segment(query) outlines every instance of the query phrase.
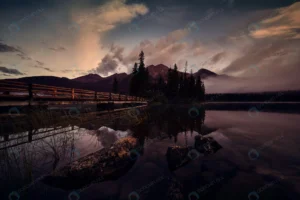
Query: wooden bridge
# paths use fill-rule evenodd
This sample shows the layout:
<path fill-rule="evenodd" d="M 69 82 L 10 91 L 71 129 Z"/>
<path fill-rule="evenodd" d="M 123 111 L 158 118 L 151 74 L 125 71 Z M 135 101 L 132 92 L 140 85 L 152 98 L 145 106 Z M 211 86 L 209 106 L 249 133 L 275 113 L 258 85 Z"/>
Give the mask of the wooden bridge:
<path fill-rule="evenodd" d="M 55 122 L 54 123 L 53 118 L 45 118 L 37 116 L 33 116 L 31 123 L 29 118 L 21 115 L 17 115 L 6 120 L 2 120 L 0 126 L 0 151 L 8 148 L 17 146 L 34 141 L 43 139 L 60 134 L 66 133 L 83 128 L 96 130 L 103 126 L 110 126 L 115 123 L 117 123 L 119 128 L 118 130 L 127 130 L 129 126 L 137 122 L 127 119 L 128 111 L 132 111 L 133 108 L 124 108 L 120 109 L 117 109 L 108 113 L 104 111 L 85 113 L 80 113 L 80 115 L 75 118 L 67 115 L 64 116 Z M 142 111 L 145 109 L 145 106 L 138 106 L 134 108 Z M 5 127 L 9 127 L 7 126 L 11 126 L 11 131 L 5 131 Z M 36 124 L 37 118 L 44 119 L 40 121 L 40 122 Z M 56 116 L 55 119 L 59 119 Z"/>
<path fill-rule="evenodd" d="M 123 102 L 136 103 L 146 103 L 147 99 L 141 97 L 124 95 L 106 92 L 100 92 L 82 89 L 51 86 L 38 84 L 30 84 L 22 82 L 15 81 L 9 80 L 0 80 L 0 100 L 2 104 L 5 102 L 20 102 L 29 101 L 29 105 L 34 102 L 53 102 L 72 101 L 70 102 L 78 101 L 82 102 L 91 101 L 99 103 L 106 102 L 114 102 L 119 103 Z"/>

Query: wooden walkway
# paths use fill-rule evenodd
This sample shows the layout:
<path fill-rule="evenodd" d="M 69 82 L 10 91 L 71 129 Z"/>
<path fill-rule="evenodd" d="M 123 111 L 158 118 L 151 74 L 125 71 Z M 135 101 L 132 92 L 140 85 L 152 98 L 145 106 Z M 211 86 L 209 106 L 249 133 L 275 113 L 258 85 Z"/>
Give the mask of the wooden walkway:
<path fill-rule="evenodd" d="M 147 99 L 140 97 L 134 96 L 130 96 L 118 94 L 105 92 L 99 92 L 88 90 L 73 88 L 69 88 L 52 86 L 36 84 L 27 84 L 27 83 L 8 80 L 0 80 L 0 102 L 17 101 L 27 101 L 32 102 L 36 101 L 40 102 L 42 101 L 46 102 L 53 101 L 51 102 L 60 101 L 93 101 L 100 102 L 104 101 L 115 102 L 135 102 L 146 103 Z"/>
<path fill-rule="evenodd" d="M 68 116 L 62 116 L 63 118 L 56 123 L 45 124 L 41 121 L 37 128 L 31 125 L 26 118 L 26 116 L 21 116 L 17 119 L 12 123 L 12 120 L 7 121 L 3 121 L 0 125 L 0 151 L 9 148 L 17 146 L 34 141 L 47 138 L 56 135 L 69 132 L 83 128 L 87 126 L 95 125 L 95 127 L 107 126 L 112 125 L 117 120 L 129 118 L 125 115 L 128 115 L 127 111 L 134 109 L 144 110 L 147 106 L 139 106 L 132 108 L 133 107 L 118 109 L 113 110 L 115 111 L 103 111 L 86 113 L 82 113 L 76 118 Z M 130 119 L 125 121 L 119 121 L 119 127 L 126 127 L 126 130 L 131 124 L 135 124 Z M 12 131 L 3 133 L 3 128 L 7 125 L 12 125 Z M 49 119 L 44 119 L 48 122 L 52 120 Z M 78 128 L 74 128 L 75 125 Z"/>

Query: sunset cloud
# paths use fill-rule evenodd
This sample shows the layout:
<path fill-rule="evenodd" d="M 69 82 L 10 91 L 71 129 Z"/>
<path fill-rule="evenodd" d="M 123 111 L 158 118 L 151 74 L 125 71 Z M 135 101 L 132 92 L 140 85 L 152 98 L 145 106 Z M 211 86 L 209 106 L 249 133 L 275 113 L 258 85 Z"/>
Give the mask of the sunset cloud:
<path fill-rule="evenodd" d="M 0 66 L 0 72 L 2 72 L 6 74 L 17 75 L 25 75 L 25 74 L 20 72 L 19 70 L 15 69 L 8 68 L 6 67 Z"/>
<path fill-rule="evenodd" d="M 300 2 L 297 2 L 285 8 L 278 9 L 278 14 L 275 16 L 265 19 L 262 21 L 256 24 L 256 28 L 251 32 L 251 36 L 255 38 L 262 38 L 277 37 L 279 36 L 284 38 L 295 39 L 299 39 L 300 37 Z"/>
<path fill-rule="evenodd" d="M 96 71 L 104 76 L 107 76 L 109 72 L 113 72 L 110 70 L 115 70 L 117 66 L 117 60 L 123 60 L 122 56 L 123 50 L 119 49 L 113 50 L 118 52 L 110 52 L 101 48 L 103 41 L 103 37 L 106 33 L 110 31 L 119 25 L 131 22 L 137 16 L 146 14 L 148 12 L 148 8 L 142 4 L 132 4 L 128 5 L 125 0 L 113 0 L 106 3 L 96 8 L 91 8 L 85 11 L 74 12 L 73 16 L 73 20 L 80 25 L 79 36 L 77 40 L 76 49 L 78 49 L 76 59 L 77 57 L 76 63 L 83 69 L 87 71 L 94 70 L 93 68 L 96 67 Z M 113 53 L 113 56 L 109 55 L 109 54 Z"/>

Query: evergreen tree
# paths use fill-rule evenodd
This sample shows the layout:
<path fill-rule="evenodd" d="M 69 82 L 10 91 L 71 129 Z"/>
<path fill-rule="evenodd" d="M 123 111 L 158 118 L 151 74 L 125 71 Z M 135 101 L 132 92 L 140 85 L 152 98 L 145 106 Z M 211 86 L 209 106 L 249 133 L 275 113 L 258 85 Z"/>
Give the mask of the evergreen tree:
<path fill-rule="evenodd" d="M 118 93 L 118 82 L 116 78 L 117 77 L 114 77 L 113 86 L 113 93 Z"/>
<path fill-rule="evenodd" d="M 183 77 L 183 97 L 186 98 L 188 97 L 189 81 L 188 80 L 186 69 L 187 70 L 185 66 L 185 71 Z"/>
<path fill-rule="evenodd" d="M 137 63 L 135 63 L 133 69 L 132 74 L 136 74 L 138 72 L 138 68 Z"/>
<path fill-rule="evenodd" d="M 179 95 L 182 99 L 184 96 L 184 87 L 183 74 L 180 75 L 179 84 Z"/>
<path fill-rule="evenodd" d="M 201 90 L 200 101 L 203 101 L 201 102 L 205 101 L 205 86 L 203 81 L 201 81 Z"/>
<path fill-rule="evenodd" d="M 195 80 L 191 69 L 191 74 L 189 78 L 188 94 L 188 97 L 191 98 L 195 97 L 195 92 L 194 94 L 195 90 L 194 87 L 195 89 Z"/>
<path fill-rule="evenodd" d="M 175 63 L 173 72 L 172 77 L 173 80 L 172 81 L 172 96 L 177 96 L 178 94 L 179 78 L 177 65 Z"/>
<path fill-rule="evenodd" d="M 138 67 L 139 72 L 143 73 L 145 70 L 144 57 L 144 53 L 142 50 L 141 53 L 139 55 L 139 62 L 140 60 L 139 65 L 139 69 Z"/>
<path fill-rule="evenodd" d="M 144 96 L 148 88 L 149 76 L 149 74 L 148 69 L 145 68 L 144 59 L 144 54 L 142 50 L 141 53 L 139 55 L 139 65 L 138 67 L 136 62 L 133 69 L 131 80 L 130 83 L 130 94 L 136 96 Z"/>
<path fill-rule="evenodd" d="M 148 90 L 149 88 L 149 72 L 147 67 L 145 70 L 145 78 L 144 83 L 145 81 L 144 85 L 145 83 L 145 88 L 143 89 Z"/>
<path fill-rule="evenodd" d="M 157 87 L 160 92 L 164 92 L 165 87 L 165 83 L 162 76 L 160 75 L 159 75 Z"/>
<path fill-rule="evenodd" d="M 138 71 L 137 63 L 135 63 L 133 68 L 130 81 L 129 90 L 129 94 L 133 96 L 136 96 L 138 91 L 138 85 L 137 81 L 138 81 L 137 77 Z"/>
<path fill-rule="evenodd" d="M 167 89 L 166 94 L 168 97 L 171 96 L 172 86 L 172 72 L 171 68 L 169 68 L 167 74 Z"/>

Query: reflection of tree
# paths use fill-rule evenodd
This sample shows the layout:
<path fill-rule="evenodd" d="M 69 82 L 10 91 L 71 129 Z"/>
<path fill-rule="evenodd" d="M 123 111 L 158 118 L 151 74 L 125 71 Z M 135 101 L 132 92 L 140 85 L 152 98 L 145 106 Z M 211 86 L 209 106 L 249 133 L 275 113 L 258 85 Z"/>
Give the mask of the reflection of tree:
<path fill-rule="evenodd" d="M 150 107 L 143 113 L 141 115 L 147 115 L 149 116 L 146 121 L 144 121 L 138 125 L 131 128 L 133 132 L 133 136 L 139 139 L 140 144 L 144 144 L 146 139 L 160 136 L 161 133 L 167 133 L 170 139 L 174 137 L 174 142 L 177 143 L 178 139 L 177 137 L 180 132 L 185 132 L 186 135 L 189 130 L 192 132 L 195 130 L 201 134 L 201 130 L 204 122 L 205 113 L 205 109 L 199 109 L 199 114 L 197 117 L 193 118 L 189 116 L 188 110 L 186 107 L 172 106 L 167 106 L 163 105 L 156 108 Z"/>
<path fill-rule="evenodd" d="M 5 149 L 0 151 L 1 162 L 0 163 L 0 176 L 9 187 L 13 186 L 19 188 L 32 182 L 43 174 L 51 172 L 56 169 L 57 169 L 59 162 L 66 162 L 69 160 L 66 157 L 70 156 L 70 150 L 74 144 L 76 139 L 73 131 L 68 127 L 56 130 L 52 130 L 45 133 L 39 133 L 43 135 L 46 134 L 52 135 L 52 136 L 37 140 L 27 143 Z M 56 132 L 60 131 L 65 130 L 63 134 L 59 134 L 55 135 Z M 46 131 L 44 129 L 34 130 L 40 132 Z M 14 134 L 15 137 L 20 137 L 20 134 Z M 77 134 L 79 138 L 81 134 Z"/>

